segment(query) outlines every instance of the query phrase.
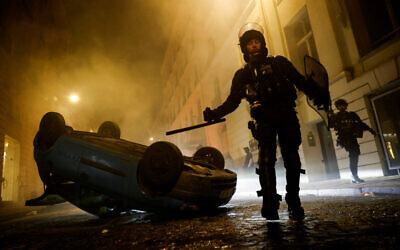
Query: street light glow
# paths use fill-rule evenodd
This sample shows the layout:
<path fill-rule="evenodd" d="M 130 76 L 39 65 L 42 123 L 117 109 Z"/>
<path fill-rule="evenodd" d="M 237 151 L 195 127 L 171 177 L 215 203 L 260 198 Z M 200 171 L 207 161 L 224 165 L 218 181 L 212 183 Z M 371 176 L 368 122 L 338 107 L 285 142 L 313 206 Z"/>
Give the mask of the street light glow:
<path fill-rule="evenodd" d="M 72 103 L 75 103 L 79 101 L 79 96 L 76 94 L 71 94 L 69 98 Z"/>

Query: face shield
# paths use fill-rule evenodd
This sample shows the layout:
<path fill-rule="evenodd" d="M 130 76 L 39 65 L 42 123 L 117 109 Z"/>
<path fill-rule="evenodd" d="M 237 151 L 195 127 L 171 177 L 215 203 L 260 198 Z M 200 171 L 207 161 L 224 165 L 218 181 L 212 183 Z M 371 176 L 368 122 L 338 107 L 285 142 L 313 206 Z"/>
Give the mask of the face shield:
<path fill-rule="evenodd" d="M 267 56 L 268 55 L 268 51 L 266 47 L 266 44 L 264 36 L 264 32 L 262 26 L 256 23 L 246 23 L 239 31 L 239 35 L 238 33 L 239 40 L 239 44 L 244 57 L 244 59 L 247 63 L 250 60 L 248 52 L 246 47 L 247 43 L 253 39 L 258 39 L 261 43 L 261 52 L 259 58 L 255 58 L 256 62 L 258 60 L 262 60 L 262 58 Z"/>
<path fill-rule="evenodd" d="M 243 26 L 242 27 L 239 31 L 238 37 L 240 41 L 241 37 L 248 31 L 253 30 L 260 32 L 264 37 L 264 32 L 262 26 L 256 23 L 248 23 Z"/>

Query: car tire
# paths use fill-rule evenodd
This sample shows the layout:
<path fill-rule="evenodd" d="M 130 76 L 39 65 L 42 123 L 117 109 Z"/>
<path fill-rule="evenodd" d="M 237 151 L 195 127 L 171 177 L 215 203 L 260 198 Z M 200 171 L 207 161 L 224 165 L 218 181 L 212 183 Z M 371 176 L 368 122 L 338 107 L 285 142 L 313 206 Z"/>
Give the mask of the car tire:
<path fill-rule="evenodd" d="M 137 179 L 139 186 L 144 194 L 154 197 L 166 195 L 168 193 L 174 188 L 183 169 L 184 163 L 183 155 L 177 146 L 169 142 L 162 141 L 154 143 L 148 147 L 139 163 L 137 171 Z"/>
<path fill-rule="evenodd" d="M 120 139 L 120 134 L 121 134 L 119 126 L 114 122 L 110 121 L 106 121 L 102 123 L 99 128 L 97 134 L 103 137 L 111 138 Z"/>
<path fill-rule="evenodd" d="M 41 151 L 45 151 L 52 147 L 56 141 L 59 137 L 67 132 L 65 121 L 63 117 L 60 113 L 54 112 L 47 112 L 42 118 L 40 123 L 39 130 L 35 137 L 34 142 L 34 146 Z"/>
<path fill-rule="evenodd" d="M 223 156 L 221 152 L 217 149 L 212 147 L 203 147 L 199 149 L 198 149 L 193 156 L 193 160 L 200 161 L 202 161 L 213 165 L 218 169 L 224 169 L 225 165 L 225 161 Z"/>

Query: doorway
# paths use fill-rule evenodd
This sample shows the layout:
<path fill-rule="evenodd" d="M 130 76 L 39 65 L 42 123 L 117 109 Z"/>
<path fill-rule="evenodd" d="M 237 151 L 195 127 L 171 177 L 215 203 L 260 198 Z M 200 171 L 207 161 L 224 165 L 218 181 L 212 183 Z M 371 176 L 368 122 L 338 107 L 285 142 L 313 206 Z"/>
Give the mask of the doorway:
<path fill-rule="evenodd" d="M 388 165 L 389 170 L 400 169 L 400 87 L 391 90 L 377 96 L 371 99 L 372 104 L 378 126 L 379 134 L 381 138 L 382 145 Z"/>
<path fill-rule="evenodd" d="M 20 145 L 17 140 L 5 135 L 4 142 L 3 165 L 2 171 L 1 186 L 1 201 L 16 201 L 18 198 L 19 184 L 19 167 L 20 149 Z"/>
<path fill-rule="evenodd" d="M 326 178 L 329 179 L 339 179 L 340 177 L 336 156 L 335 149 L 333 144 L 331 132 L 328 129 L 324 122 L 319 122 L 317 125 L 318 132 L 320 140 L 322 154 L 326 172 Z"/>

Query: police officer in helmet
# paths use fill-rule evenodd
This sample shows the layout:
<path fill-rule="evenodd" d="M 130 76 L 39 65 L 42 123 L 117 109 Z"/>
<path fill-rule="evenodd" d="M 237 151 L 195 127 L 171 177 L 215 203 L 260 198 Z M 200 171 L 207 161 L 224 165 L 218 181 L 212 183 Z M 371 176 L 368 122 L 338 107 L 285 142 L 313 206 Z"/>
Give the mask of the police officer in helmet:
<path fill-rule="evenodd" d="M 358 175 L 358 161 L 360 153 L 360 147 L 358 143 L 357 138 L 363 137 L 363 131 L 368 130 L 372 135 L 376 136 L 376 132 L 363 122 L 358 115 L 354 112 L 348 112 L 347 110 L 348 104 L 346 100 L 342 99 L 339 99 L 334 103 L 339 112 L 330 114 L 331 118 L 330 126 L 334 128 L 337 132 L 338 139 L 337 140 L 337 144 L 346 150 L 349 154 L 349 164 L 353 179 L 352 180 L 353 183 L 361 183 L 365 180 L 360 179 Z"/>
<path fill-rule="evenodd" d="M 301 141 L 300 126 L 295 110 L 296 88 L 302 91 L 313 100 L 314 104 L 318 106 L 328 102 L 326 93 L 318 93 L 316 88 L 314 88 L 311 81 L 305 79 L 284 56 L 269 56 L 261 25 L 251 23 L 246 25 L 239 31 L 239 40 L 244 59 L 246 63 L 244 67 L 236 71 L 232 81 L 230 93 L 225 102 L 215 109 L 207 108 L 203 111 L 205 121 L 216 120 L 234 111 L 239 105 L 243 97 L 250 103 L 250 113 L 253 120 L 248 123 L 254 137 L 258 141 L 259 153 L 258 168 L 256 172 L 259 176 L 260 185 L 262 189 L 257 194 L 264 197 L 261 212 L 262 216 L 270 220 L 280 219 L 278 212 L 281 196 L 277 194 L 276 187 L 275 165 L 276 157 L 277 135 L 286 171 L 286 178 L 287 182 L 285 199 L 288 205 L 289 216 L 294 219 L 300 219 L 304 217 L 304 210 L 301 205 L 299 194 L 299 182 L 301 170 L 301 164 L 298 152 Z"/>

